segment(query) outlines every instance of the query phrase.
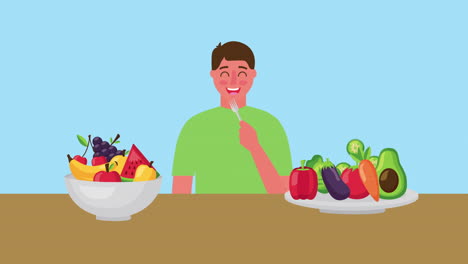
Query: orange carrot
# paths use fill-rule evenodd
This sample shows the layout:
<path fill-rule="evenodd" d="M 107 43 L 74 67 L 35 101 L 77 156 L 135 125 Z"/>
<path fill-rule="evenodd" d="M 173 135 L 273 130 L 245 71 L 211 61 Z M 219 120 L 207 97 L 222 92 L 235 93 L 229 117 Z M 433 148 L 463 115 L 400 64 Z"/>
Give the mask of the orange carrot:
<path fill-rule="evenodd" d="M 379 201 L 379 186 L 377 174 L 376 170 L 374 166 L 371 161 L 370 161 L 366 159 L 359 162 L 359 174 L 362 181 L 367 190 L 372 197 L 375 201 Z"/>

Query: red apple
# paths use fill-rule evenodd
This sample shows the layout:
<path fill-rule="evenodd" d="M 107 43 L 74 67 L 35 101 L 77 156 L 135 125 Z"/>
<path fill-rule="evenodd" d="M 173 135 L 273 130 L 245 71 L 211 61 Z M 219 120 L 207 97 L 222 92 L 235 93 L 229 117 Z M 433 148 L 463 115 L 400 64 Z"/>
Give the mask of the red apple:
<path fill-rule="evenodd" d="M 72 158 L 75 160 L 81 163 L 86 165 L 87 164 L 87 160 L 86 158 L 79 155 L 76 155 Z"/>
<path fill-rule="evenodd" d="M 92 160 L 92 165 L 95 166 L 101 165 L 107 163 L 107 160 L 105 156 L 100 156 L 98 157 L 94 157 Z"/>
<path fill-rule="evenodd" d="M 343 171 L 341 176 L 342 180 L 346 183 L 350 190 L 350 194 L 349 198 L 354 199 L 361 199 L 367 197 L 369 194 L 362 181 L 359 172 L 358 168 L 348 168 Z"/>
<path fill-rule="evenodd" d="M 121 182 L 121 178 L 118 172 L 116 171 L 109 171 L 109 165 L 107 162 L 105 166 L 106 170 L 104 171 L 100 171 L 96 173 L 93 179 L 93 181 L 98 182 Z"/>
<path fill-rule="evenodd" d="M 100 171 L 95 174 L 93 181 L 98 182 L 121 182 L 121 178 L 118 172 L 114 171 L 108 172 L 104 171 Z"/>

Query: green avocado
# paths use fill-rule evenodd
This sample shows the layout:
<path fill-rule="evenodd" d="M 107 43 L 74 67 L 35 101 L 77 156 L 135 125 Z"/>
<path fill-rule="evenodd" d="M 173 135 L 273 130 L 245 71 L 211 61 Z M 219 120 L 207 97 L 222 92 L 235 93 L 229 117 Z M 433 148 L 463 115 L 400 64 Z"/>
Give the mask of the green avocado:
<path fill-rule="evenodd" d="M 387 148 L 382 150 L 379 156 L 378 163 L 376 169 L 379 181 L 380 194 L 380 198 L 385 199 L 395 199 L 400 197 L 405 194 L 407 187 L 407 182 L 406 175 L 400 163 L 397 151 L 391 148 Z"/>

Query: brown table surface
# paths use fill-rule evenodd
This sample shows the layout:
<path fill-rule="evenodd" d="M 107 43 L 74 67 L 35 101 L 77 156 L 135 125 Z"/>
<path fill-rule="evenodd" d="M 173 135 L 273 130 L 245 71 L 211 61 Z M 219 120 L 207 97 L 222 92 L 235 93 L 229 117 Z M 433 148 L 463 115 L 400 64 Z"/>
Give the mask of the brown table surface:
<path fill-rule="evenodd" d="M 78 208 L 66 194 L 1 194 L 0 199 L 1 216 L 0 235 L 0 259 L 14 258 L 18 263 L 29 260 L 33 263 L 46 260 L 52 262 L 79 261 L 89 263 L 131 263 L 145 259 L 149 263 L 165 262 L 170 263 L 208 262 L 215 263 L 267 263 L 296 263 L 300 260 L 305 263 L 321 260 L 331 263 L 397 263 L 424 263 L 434 263 L 466 259 L 468 252 L 468 194 L 422 194 L 416 203 L 399 208 L 389 209 L 384 214 L 368 215 L 342 215 L 322 214 L 316 210 L 288 204 L 281 195 L 183 195 L 161 194 L 149 207 L 126 222 L 103 222 Z"/>

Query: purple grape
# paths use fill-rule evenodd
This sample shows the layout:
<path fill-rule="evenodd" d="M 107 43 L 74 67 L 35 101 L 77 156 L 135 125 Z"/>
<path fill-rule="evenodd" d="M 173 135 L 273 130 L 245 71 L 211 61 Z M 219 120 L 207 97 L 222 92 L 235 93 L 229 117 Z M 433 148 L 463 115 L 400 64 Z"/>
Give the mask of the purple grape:
<path fill-rule="evenodd" d="M 93 145 L 98 145 L 102 143 L 102 139 L 99 137 L 94 137 L 93 140 Z"/>
<path fill-rule="evenodd" d="M 100 145 L 102 149 L 108 149 L 110 145 L 107 141 L 105 141 L 100 144 Z"/>
<path fill-rule="evenodd" d="M 107 161 L 110 162 L 111 160 L 115 155 L 116 154 L 109 154 L 107 157 Z"/>
<path fill-rule="evenodd" d="M 101 156 L 101 153 L 99 152 L 95 152 L 97 153 L 94 153 L 93 157 L 97 157 Z"/>
<path fill-rule="evenodd" d="M 108 148 L 109 152 L 110 153 L 116 153 L 117 149 L 115 146 L 111 146 Z"/>
<path fill-rule="evenodd" d="M 118 150 L 116 153 L 116 155 L 123 155 L 123 151 L 122 150 Z"/>
<path fill-rule="evenodd" d="M 109 154 L 108 149 L 102 149 L 100 153 L 102 157 L 103 156 L 107 156 Z"/>
<path fill-rule="evenodd" d="M 101 150 L 101 146 L 102 145 L 98 144 L 94 146 L 93 149 L 94 152 L 99 152 Z"/>

